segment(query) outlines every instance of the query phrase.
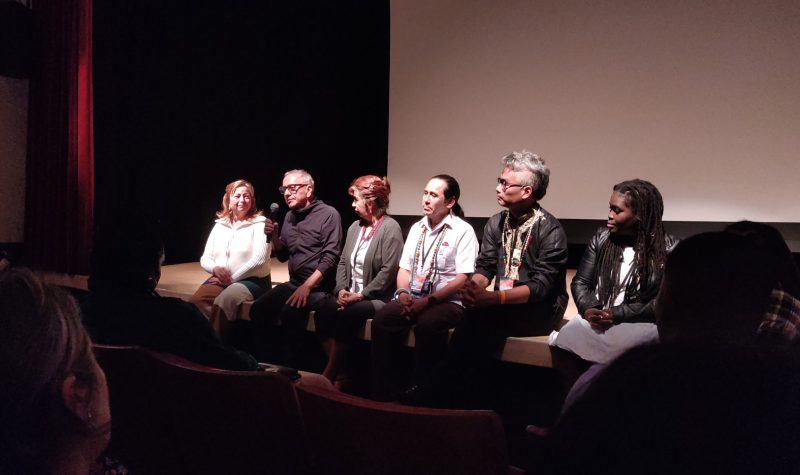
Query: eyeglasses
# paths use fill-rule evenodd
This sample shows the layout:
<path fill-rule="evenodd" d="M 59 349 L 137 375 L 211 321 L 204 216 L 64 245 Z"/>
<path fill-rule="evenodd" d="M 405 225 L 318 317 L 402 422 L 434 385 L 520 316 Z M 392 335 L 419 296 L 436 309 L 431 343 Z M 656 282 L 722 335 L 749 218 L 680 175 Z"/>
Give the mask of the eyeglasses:
<path fill-rule="evenodd" d="M 525 185 L 508 183 L 505 179 L 501 178 L 497 178 L 497 182 L 500 186 L 503 191 L 505 191 L 509 188 L 514 187 L 524 187 L 528 185 Z"/>
<path fill-rule="evenodd" d="M 279 186 L 278 190 L 280 194 L 285 194 L 286 190 L 290 192 L 290 194 L 295 194 L 301 187 L 311 185 L 308 183 L 304 183 L 306 184 L 291 184 L 284 187 L 285 186 Z"/>

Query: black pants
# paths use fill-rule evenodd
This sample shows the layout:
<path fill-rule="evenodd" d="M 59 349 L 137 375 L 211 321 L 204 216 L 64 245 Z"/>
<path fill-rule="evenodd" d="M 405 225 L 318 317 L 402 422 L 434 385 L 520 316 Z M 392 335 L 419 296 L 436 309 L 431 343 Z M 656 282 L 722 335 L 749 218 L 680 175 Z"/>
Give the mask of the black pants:
<path fill-rule="evenodd" d="M 320 300 L 314 309 L 315 313 L 316 332 L 321 336 L 333 338 L 346 344 L 351 345 L 357 341 L 359 333 L 365 322 L 376 314 L 375 302 L 371 300 L 365 300 L 351 304 L 339 311 L 335 296 L 329 296 L 328 298 Z M 377 303 L 382 304 L 379 300 Z"/>
<path fill-rule="evenodd" d="M 331 295 L 327 292 L 319 291 L 312 292 L 308 295 L 306 307 L 298 308 L 286 304 L 287 299 L 295 292 L 298 286 L 292 283 L 288 282 L 276 286 L 263 295 L 253 303 L 250 312 L 250 317 L 253 322 L 262 345 L 262 351 L 257 355 L 260 360 L 273 362 L 297 368 L 305 369 L 309 367 L 307 355 L 304 350 L 304 343 L 307 335 L 306 328 L 308 311 L 317 306 L 319 302 Z"/>
<path fill-rule="evenodd" d="M 452 336 L 445 361 L 433 382 L 437 385 L 435 391 L 442 400 L 441 404 L 457 407 L 475 408 L 480 407 L 491 407 L 491 368 L 495 355 L 504 343 L 507 337 L 517 337 L 547 335 L 553 329 L 550 316 L 537 316 L 531 307 L 524 305 L 499 305 L 465 310 L 463 318 L 456 327 Z"/>
<path fill-rule="evenodd" d="M 433 370 L 440 364 L 446 354 L 449 330 L 459 322 L 463 314 L 463 306 L 450 302 L 438 303 L 424 310 L 417 315 L 413 322 L 402 314 L 402 306 L 396 302 L 389 302 L 374 316 L 371 329 L 373 374 L 373 387 L 375 395 L 379 398 L 385 398 L 396 392 L 407 384 L 403 375 L 406 371 L 403 359 L 404 348 L 408 333 L 413 327 L 415 339 L 412 381 L 423 382 L 429 379 Z"/>

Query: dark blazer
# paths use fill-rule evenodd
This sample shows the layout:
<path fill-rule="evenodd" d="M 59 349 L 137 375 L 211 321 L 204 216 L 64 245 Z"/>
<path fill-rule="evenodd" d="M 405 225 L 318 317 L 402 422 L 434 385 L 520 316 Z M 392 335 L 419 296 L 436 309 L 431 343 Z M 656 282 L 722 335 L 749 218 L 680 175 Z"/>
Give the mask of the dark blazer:
<path fill-rule="evenodd" d="M 603 309 L 602 304 L 596 296 L 598 279 L 596 273 L 597 250 L 610 238 L 610 233 L 607 228 L 600 228 L 590 240 L 571 284 L 572 295 L 580 314 L 591 308 Z M 655 322 L 654 304 L 663 271 L 663 268 L 659 273 L 651 275 L 647 282 L 643 283 L 639 293 L 639 302 L 630 302 L 626 294 L 623 304 L 611 308 L 613 315 L 614 323 L 631 322 Z M 678 239 L 671 235 L 666 234 L 666 251 L 670 253 L 678 243 Z"/>

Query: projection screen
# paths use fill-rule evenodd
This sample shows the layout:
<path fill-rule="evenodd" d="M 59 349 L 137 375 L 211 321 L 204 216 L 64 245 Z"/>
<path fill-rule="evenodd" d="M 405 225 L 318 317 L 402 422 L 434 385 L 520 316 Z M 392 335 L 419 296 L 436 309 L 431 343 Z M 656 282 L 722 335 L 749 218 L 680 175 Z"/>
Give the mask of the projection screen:
<path fill-rule="evenodd" d="M 421 191 L 427 178 L 440 172 L 454 175 L 462 185 L 462 204 L 468 216 L 489 216 L 499 209 L 494 199 L 495 180 L 500 170 L 500 157 L 513 150 L 529 149 L 544 157 L 552 171 L 549 191 L 541 204 L 561 219 L 604 219 L 612 184 L 635 176 L 653 181 L 665 195 L 665 220 L 718 222 L 744 219 L 800 223 L 798 192 L 800 139 L 800 3 L 792 0 L 719 0 L 697 1 L 624 0 L 595 1 L 585 0 L 396 0 L 391 3 L 390 110 L 388 171 L 393 187 L 391 213 L 419 216 Z"/>

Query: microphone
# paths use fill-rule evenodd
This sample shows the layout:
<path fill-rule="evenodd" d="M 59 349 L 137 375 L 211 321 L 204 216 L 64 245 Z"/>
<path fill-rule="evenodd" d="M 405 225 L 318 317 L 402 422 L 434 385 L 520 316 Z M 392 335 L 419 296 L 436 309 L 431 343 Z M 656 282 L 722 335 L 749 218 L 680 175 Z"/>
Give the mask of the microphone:
<path fill-rule="evenodd" d="M 270 209 L 269 216 L 270 221 L 275 222 L 277 222 L 277 214 L 280 208 L 279 204 L 272 202 L 269 208 Z M 272 238 L 272 234 L 267 235 L 267 242 L 271 242 Z"/>

